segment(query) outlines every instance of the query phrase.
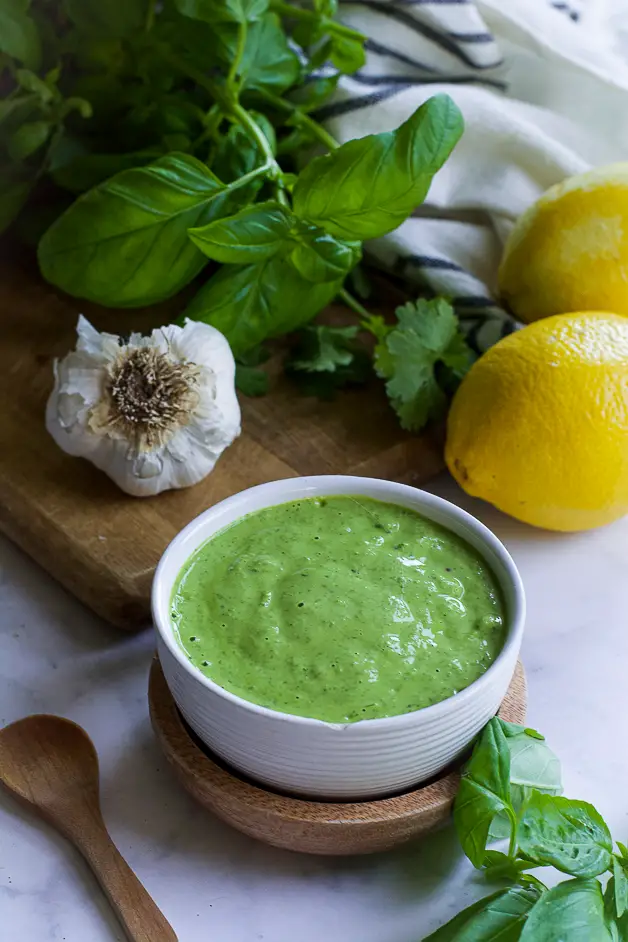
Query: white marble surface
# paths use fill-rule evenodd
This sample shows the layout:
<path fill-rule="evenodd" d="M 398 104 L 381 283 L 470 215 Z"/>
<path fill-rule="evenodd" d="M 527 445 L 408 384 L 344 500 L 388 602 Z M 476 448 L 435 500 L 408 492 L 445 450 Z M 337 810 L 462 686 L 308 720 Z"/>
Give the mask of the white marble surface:
<path fill-rule="evenodd" d="M 162 759 L 149 727 L 146 698 L 147 671 L 153 647 L 150 633 L 128 638 L 98 621 L 9 543 L 0 541 L 0 721 L 2 725 L 32 712 L 52 712 L 70 717 L 88 729 L 101 757 L 103 813 L 115 841 L 171 922 L 181 942 L 416 942 L 484 890 L 460 853 L 451 827 L 404 850 L 368 858 L 316 859 L 269 849 L 229 829 L 198 807 L 180 790 Z M 628 839 L 628 750 L 625 743 L 628 652 L 628 519 L 594 533 L 565 536 L 531 530 L 468 498 L 443 476 L 432 489 L 473 511 L 507 543 L 521 571 L 528 593 L 529 617 L 523 653 L 530 686 L 529 722 L 544 732 L 562 760 L 567 795 L 594 801 L 619 839 Z M 0 794 L 0 935 L 4 942 L 111 942 L 123 936 L 85 865 L 62 839 Z"/>

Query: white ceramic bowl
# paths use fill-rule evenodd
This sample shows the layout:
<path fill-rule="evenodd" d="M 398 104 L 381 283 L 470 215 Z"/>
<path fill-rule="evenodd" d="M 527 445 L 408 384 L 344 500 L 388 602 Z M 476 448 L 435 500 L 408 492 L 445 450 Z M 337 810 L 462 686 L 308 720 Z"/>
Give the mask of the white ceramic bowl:
<path fill-rule="evenodd" d="M 192 521 L 170 544 L 159 563 L 153 583 L 152 604 L 159 656 L 169 688 L 185 720 L 207 746 L 234 768 L 274 788 L 308 796 L 340 800 L 372 798 L 408 789 L 441 771 L 465 751 L 477 733 L 496 712 L 513 675 L 521 644 L 525 614 L 525 597 L 519 573 L 502 543 L 479 521 L 456 506 L 440 498 L 407 485 L 376 479 L 332 475 L 288 479 L 254 487 L 220 502 Z M 488 670 L 467 688 L 444 701 L 414 712 L 393 717 L 338 724 L 282 713 L 251 703 L 219 687 L 192 665 L 176 641 L 170 617 L 170 603 L 173 586 L 184 563 L 201 544 L 218 531 L 247 513 L 300 498 L 344 494 L 361 495 L 411 508 L 464 538 L 482 554 L 501 586 L 507 610 L 507 637 L 505 646 Z"/>

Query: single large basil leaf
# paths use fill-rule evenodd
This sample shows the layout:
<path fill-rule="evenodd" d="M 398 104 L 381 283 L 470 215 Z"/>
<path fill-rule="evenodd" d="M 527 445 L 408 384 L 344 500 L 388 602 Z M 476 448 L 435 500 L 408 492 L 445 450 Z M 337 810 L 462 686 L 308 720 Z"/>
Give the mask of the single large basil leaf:
<path fill-rule="evenodd" d="M 315 283 L 343 279 L 361 258 L 361 243 L 337 239 L 319 227 L 306 227 L 299 234 L 299 243 L 291 254 L 291 261 L 304 278 Z"/>
<path fill-rule="evenodd" d="M 141 30 L 146 22 L 148 11 L 148 4 L 154 0 L 65 0 L 67 12 L 74 25 L 81 31 L 100 39 L 125 37 Z"/>
<path fill-rule="evenodd" d="M 491 823 L 497 813 L 510 810 L 510 755 L 506 739 L 498 719 L 494 718 L 485 727 L 463 772 L 460 786 L 454 804 L 454 823 L 464 851 L 476 868 L 482 867 Z"/>
<path fill-rule="evenodd" d="M 249 23 L 258 19 L 268 10 L 269 0 L 175 0 L 176 6 L 181 13 L 186 16 L 212 23 L 223 22 Z"/>
<path fill-rule="evenodd" d="M 365 240 L 382 236 L 399 226 L 425 198 L 433 176 L 447 159 L 463 130 L 462 114 L 448 95 L 438 95 L 428 100 L 397 130 L 350 141 L 328 155 L 312 160 L 300 174 L 294 190 L 294 209 L 297 214 L 340 238 Z"/>
<path fill-rule="evenodd" d="M 269 13 L 249 27 L 241 66 L 239 71 L 244 80 L 244 89 L 264 89 L 280 94 L 299 80 L 301 69 L 298 57 L 289 44 L 278 17 Z"/>
<path fill-rule="evenodd" d="M 189 237 L 206 256 L 219 262 L 246 265 L 263 261 L 276 254 L 289 238 L 292 221 L 292 215 L 287 208 L 275 201 L 269 201 L 248 206 L 233 216 L 217 220 L 205 226 L 188 230 Z"/>
<path fill-rule="evenodd" d="M 29 0 L 0 0 L 0 51 L 20 61 L 30 68 L 35 70 L 39 68 L 41 55 L 40 41 L 36 27 L 28 13 L 29 5 Z"/>
<path fill-rule="evenodd" d="M 513 886 L 495 893 L 477 902 L 460 913 L 448 923 L 426 938 L 423 942 L 517 942 L 530 912 L 541 897 L 541 889 L 533 884 L 524 886 Z"/>
<path fill-rule="evenodd" d="M 594 877 L 606 871 L 611 864 L 612 840 L 608 827 L 594 807 L 588 803 L 546 794 L 532 790 L 517 832 L 520 854 L 540 865 L 552 865 L 563 872 L 580 877 Z"/>
<path fill-rule="evenodd" d="M 173 295 L 196 275 L 206 263 L 206 258 L 188 238 L 188 228 L 231 213 L 252 196 L 251 190 L 244 187 L 230 191 L 199 161 L 189 155 L 171 154 L 146 167 L 123 171 L 80 197 L 47 231 L 40 242 L 38 254 L 41 271 L 47 280 L 73 295 L 116 307 L 137 306 L 157 302 Z"/>
<path fill-rule="evenodd" d="M 605 919 L 604 903 L 600 883 L 596 880 L 572 879 L 561 883 L 544 893 L 529 915 L 520 937 L 520 942 L 612 942 L 613 937 Z"/>
<path fill-rule="evenodd" d="M 275 256 L 268 261 L 246 266 L 224 266 L 200 290 L 185 311 L 184 316 L 210 323 L 225 335 L 235 355 L 239 356 L 269 337 L 281 335 L 304 325 L 332 300 L 339 289 L 339 283 L 312 284 L 305 281 L 287 260 Z"/>

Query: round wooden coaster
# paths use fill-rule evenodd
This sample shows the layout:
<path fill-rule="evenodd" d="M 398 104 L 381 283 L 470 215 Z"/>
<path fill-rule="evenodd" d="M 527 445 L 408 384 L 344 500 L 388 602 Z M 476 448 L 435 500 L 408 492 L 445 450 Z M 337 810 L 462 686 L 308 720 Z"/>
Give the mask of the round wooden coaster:
<path fill-rule="evenodd" d="M 391 798 L 351 803 L 336 803 L 306 800 L 283 795 L 246 780 L 214 758 L 182 720 L 165 680 L 159 661 L 156 657 L 151 668 L 149 687 L 150 714 L 153 728 L 167 758 L 181 783 L 196 800 L 223 820 L 243 832 L 266 843 L 290 850 L 314 854 L 337 855 L 363 854 L 386 850 L 431 831 L 448 818 L 459 781 L 459 772 L 455 770 L 422 787 Z M 522 723 L 526 720 L 527 686 L 523 667 L 520 662 L 498 714 L 508 722 Z"/>

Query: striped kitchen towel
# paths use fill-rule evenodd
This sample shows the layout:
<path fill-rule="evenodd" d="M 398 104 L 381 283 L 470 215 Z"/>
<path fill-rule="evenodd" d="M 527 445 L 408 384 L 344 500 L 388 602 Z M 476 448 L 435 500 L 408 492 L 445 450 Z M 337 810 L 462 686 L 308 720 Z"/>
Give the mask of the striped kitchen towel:
<path fill-rule="evenodd" d="M 377 0 L 340 0 L 341 19 L 367 35 L 367 64 L 352 76 L 342 78 L 336 97 L 318 115 L 340 141 L 397 127 L 430 95 L 446 91 L 463 111 L 466 127 L 462 140 L 435 179 L 425 204 L 395 232 L 367 246 L 377 263 L 425 289 L 451 297 L 471 343 L 481 352 L 515 327 L 496 299 L 496 275 L 503 243 L 516 217 L 551 185 L 590 166 L 628 158 L 628 0 Z"/>

